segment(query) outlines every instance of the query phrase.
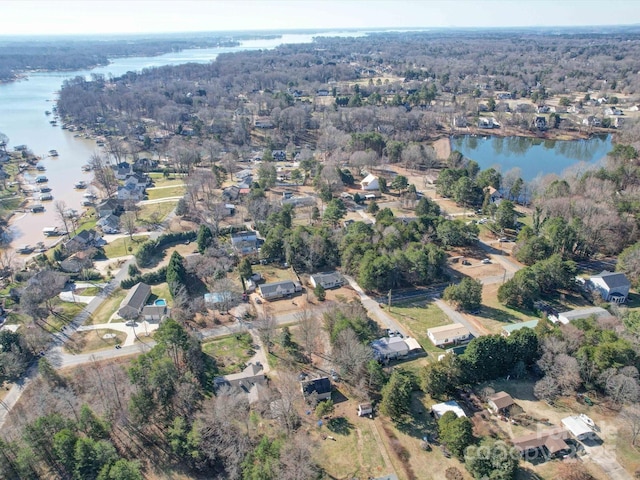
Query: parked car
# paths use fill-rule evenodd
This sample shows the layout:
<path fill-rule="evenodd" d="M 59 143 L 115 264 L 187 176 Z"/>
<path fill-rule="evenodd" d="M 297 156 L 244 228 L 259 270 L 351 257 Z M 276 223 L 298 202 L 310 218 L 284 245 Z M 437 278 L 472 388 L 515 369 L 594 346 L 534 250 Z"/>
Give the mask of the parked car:
<path fill-rule="evenodd" d="M 488 258 L 486 258 L 481 261 L 482 264 L 490 264 L 492 263 L 490 259 Z"/>
<path fill-rule="evenodd" d="M 465 266 L 471 265 L 471 262 L 467 260 L 462 260 L 462 265 L 467 265 Z"/>

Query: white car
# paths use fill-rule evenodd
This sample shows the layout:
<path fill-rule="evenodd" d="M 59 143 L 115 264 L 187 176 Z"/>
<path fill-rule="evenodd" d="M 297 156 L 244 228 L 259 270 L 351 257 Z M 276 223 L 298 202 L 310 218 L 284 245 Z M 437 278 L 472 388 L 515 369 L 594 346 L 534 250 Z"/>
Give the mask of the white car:
<path fill-rule="evenodd" d="M 486 258 L 481 261 L 482 264 L 491 264 L 491 260 L 488 258 Z"/>

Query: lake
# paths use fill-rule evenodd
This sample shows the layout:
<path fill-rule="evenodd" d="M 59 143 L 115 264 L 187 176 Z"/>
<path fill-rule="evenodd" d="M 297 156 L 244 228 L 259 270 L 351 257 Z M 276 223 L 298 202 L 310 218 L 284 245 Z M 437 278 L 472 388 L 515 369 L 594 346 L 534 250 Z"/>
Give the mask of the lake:
<path fill-rule="evenodd" d="M 239 46 L 183 50 L 153 57 L 136 57 L 114 58 L 109 65 L 79 71 L 30 73 L 25 80 L 0 85 L 0 131 L 9 137 L 9 148 L 25 143 L 35 155 L 42 156 L 54 200 L 47 203 L 45 213 L 18 213 L 11 221 L 10 234 L 13 246 L 26 243 L 33 244 L 45 240 L 42 234 L 43 227 L 63 226 L 55 212 L 54 203 L 59 200 L 64 201 L 68 207 L 81 211 L 82 196 L 86 191 L 73 189 L 74 185 L 79 180 L 91 181 L 92 176 L 81 171 L 82 165 L 86 164 L 97 148 L 95 141 L 76 137 L 70 132 L 50 124 L 51 117 L 45 115 L 46 110 L 51 111 L 55 101 L 55 95 L 65 79 L 81 76 L 88 78 L 93 74 L 119 76 L 129 71 L 140 71 L 147 68 L 188 63 L 207 63 L 215 60 L 219 54 L 262 49 L 271 49 L 283 44 L 311 43 L 314 36 L 364 36 L 367 32 L 335 32 L 315 34 L 284 34 L 277 38 L 242 41 Z M 48 157 L 48 151 L 54 149 L 58 151 L 59 157 Z"/>
<path fill-rule="evenodd" d="M 520 169 L 520 176 L 526 181 L 530 181 L 539 176 L 550 174 L 560 174 L 567 169 L 581 162 L 592 165 L 598 164 L 613 147 L 611 135 L 595 136 L 586 140 L 574 140 L 568 141 L 552 140 L 524 137 L 470 136 L 451 137 L 451 149 L 460 151 L 464 156 L 477 162 L 482 170 L 493 167 L 500 171 L 503 175 L 510 170 L 516 168 Z"/>

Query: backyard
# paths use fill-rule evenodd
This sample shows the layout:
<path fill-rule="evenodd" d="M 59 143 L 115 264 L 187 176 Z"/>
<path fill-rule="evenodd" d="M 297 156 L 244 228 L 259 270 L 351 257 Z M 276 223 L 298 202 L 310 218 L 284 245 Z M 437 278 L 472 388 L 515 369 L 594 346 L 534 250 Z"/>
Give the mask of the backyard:
<path fill-rule="evenodd" d="M 185 187 L 182 185 L 170 185 L 166 186 L 147 188 L 147 194 L 148 200 L 155 200 L 173 197 L 183 196 L 185 192 Z"/>
<path fill-rule="evenodd" d="M 209 341 L 202 344 L 202 351 L 216 360 L 219 375 L 224 375 L 241 372 L 245 367 L 247 361 L 253 356 L 255 352 L 252 347 L 252 337 L 248 332 L 243 334 L 233 335 Z"/>
<path fill-rule="evenodd" d="M 122 344 L 126 338 L 126 333 L 109 329 L 94 330 L 79 332 L 75 332 L 70 339 L 65 345 L 65 349 L 69 352 L 75 354 L 86 353 L 106 348 L 111 348 L 118 344 Z"/>
<path fill-rule="evenodd" d="M 106 258 L 119 258 L 128 255 L 135 254 L 140 244 L 147 240 L 150 236 L 146 235 L 134 235 L 132 240 L 129 236 L 115 239 L 111 241 L 103 247 Z"/>
<path fill-rule="evenodd" d="M 108 298 L 100 304 L 100 305 L 89 318 L 86 324 L 89 325 L 95 325 L 107 323 L 111 317 L 118 309 L 122 301 L 125 297 L 128 291 L 118 288 L 110 294 Z"/>
<path fill-rule="evenodd" d="M 397 304 L 392 307 L 389 313 L 402 325 L 406 328 L 411 336 L 417 339 L 420 344 L 426 351 L 434 353 L 441 353 L 444 351 L 434 346 L 427 336 L 427 329 L 452 323 L 443 311 L 436 305 L 427 301 L 416 301 L 403 304 Z"/>

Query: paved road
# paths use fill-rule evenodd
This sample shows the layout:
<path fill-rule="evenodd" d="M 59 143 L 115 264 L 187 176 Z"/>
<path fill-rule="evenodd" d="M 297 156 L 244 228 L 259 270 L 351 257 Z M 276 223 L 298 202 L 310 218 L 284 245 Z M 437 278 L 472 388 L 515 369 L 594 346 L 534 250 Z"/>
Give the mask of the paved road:
<path fill-rule="evenodd" d="M 620 464 L 615 457 L 615 452 L 607 451 L 605 445 L 589 446 L 583 443 L 585 450 L 588 454 L 588 458 L 602 468 L 608 478 L 614 480 L 632 480 L 631 476 Z"/>
<path fill-rule="evenodd" d="M 398 331 L 407 337 L 407 331 L 392 317 L 385 312 L 380 306 L 376 299 L 369 297 L 362 289 L 353 278 L 347 275 L 343 275 L 350 285 L 359 295 L 362 303 L 370 315 L 380 323 L 393 331 Z"/>

